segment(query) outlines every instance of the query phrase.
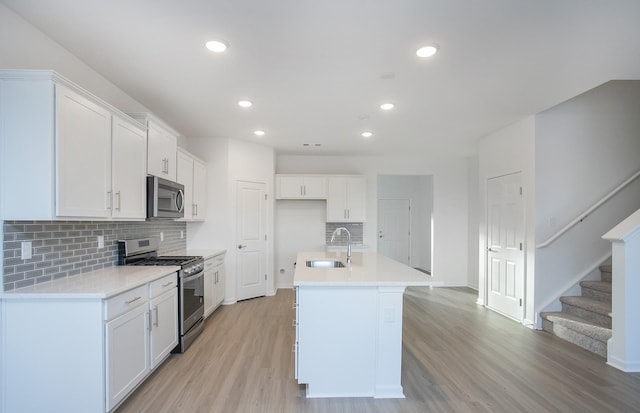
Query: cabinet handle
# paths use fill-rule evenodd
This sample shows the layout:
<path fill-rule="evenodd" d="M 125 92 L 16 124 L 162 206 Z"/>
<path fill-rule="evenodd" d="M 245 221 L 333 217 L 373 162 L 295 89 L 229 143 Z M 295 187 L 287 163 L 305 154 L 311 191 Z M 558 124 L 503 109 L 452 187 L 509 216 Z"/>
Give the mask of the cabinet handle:
<path fill-rule="evenodd" d="M 155 317 L 155 321 L 154 326 L 158 327 L 159 325 L 159 319 L 158 310 L 158 306 L 155 306 L 154 309 Z"/>
<path fill-rule="evenodd" d="M 350 218 L 350 209 L 347 209 L 347 218 Z"/>
<path fill-rule="evenodd" d="M 116 211 L 120 211 L 121 209 L 121 191 L 117 191 L 115 194 L 116 198 L 116 208 L 115 206 Z"/>
<path fill-rule="evenodd" d="M 113 204 L 112 195 L 112 191 L 107 191 L 107 209 L 110 210 L 112 209 L 112 202 Z"/>
<path fill-rule="evenodd" d="M 306 185 L 304 185 L 303 188 L 303 195 L 306 196 Z"/>
<path fill-rule="evenodd" d="M 173 281 L 170 281 L 162 285 L 163 288 L 169 286 L 173 284 Z"/>
<path fill-rule="evenodd" d="M 298 325 L 296 320 L 293 320 L 292 325 L 293 327 L 297 327 L 297 325 Z"/>
<path fill-rule="evenodd" d="M 295 343 L 292 347 L 292 352 L 295 353 L 296 353 L 296 345 Z"/>
<path fill-rule="evenodd" d="M 143 297 L 139 296 L 137 297 L 136 297 L 130 300 L 126 301 L 125 300 L 125 304 L 130 304 L 142 298 Z"/>
<path fill-rule="evenodd" d="M 151 333 L 152 330 L 152 315 L 151 311 L 148 311 L 147 313 L 148 329 Z"/>

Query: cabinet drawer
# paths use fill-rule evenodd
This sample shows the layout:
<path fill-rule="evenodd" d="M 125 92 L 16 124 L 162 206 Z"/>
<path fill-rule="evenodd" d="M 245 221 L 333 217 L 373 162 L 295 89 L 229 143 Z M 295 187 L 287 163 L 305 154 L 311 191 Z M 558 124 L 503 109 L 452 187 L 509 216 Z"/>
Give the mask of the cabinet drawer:
<path fill-rule="evenodd" d="M 147 302 L 149 297 L 147 284 L 141 286 L 106 300 L 105 305 L 105 320 L 109 320 L 127 311 Z"/>
<path fill-rule="evenodd" d="M 149 286 L 149 293 L 150 298 L 154 298 L 163 293 L 177 287 L 177 276 L 176 272 L 171 274 L 150 283 Z"/>
<path fill-rule="evenodd" d="M 220 254 L 213 257 L 205 261 L 205 267 L 206 269 L 210 269 L 216 266 L 220 265 L 224 263 L 224 254 Z"/>

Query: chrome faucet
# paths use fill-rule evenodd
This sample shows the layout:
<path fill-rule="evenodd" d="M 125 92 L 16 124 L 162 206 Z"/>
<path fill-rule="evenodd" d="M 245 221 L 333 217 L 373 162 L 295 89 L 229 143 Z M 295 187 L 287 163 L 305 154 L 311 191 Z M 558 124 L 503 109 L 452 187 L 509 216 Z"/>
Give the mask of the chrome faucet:
<path fill-rule="evenodd" d="M 342 230 L 346 231 L 347 235 L 348 235 L 347 254 L 347 263 L 351 263 L 351 235 L 348 229 L 344 227 L 340 227 L 335 229 L 332 235 L 330 242 L 333 243 L 336 235 L 340 235 Z"/>

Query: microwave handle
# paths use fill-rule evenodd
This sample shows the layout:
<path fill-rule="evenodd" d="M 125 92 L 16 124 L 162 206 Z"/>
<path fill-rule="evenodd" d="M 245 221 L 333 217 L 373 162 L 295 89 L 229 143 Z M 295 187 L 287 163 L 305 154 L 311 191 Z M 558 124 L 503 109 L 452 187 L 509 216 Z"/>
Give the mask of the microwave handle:
<path fill-rule="evenodd" d="M 178 212 L 183 212 L 184 204 L 184 195 L 183 190 L 178 190 L 178 193 L 175 201 Z"/>

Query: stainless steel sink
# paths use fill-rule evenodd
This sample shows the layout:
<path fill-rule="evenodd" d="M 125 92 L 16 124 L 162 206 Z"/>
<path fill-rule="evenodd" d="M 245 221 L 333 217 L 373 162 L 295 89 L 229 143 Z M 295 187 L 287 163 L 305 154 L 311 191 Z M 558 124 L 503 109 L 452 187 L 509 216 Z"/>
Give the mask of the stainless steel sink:
<path fill-rule="evenodd" d="M 306 267 L 319 268 L 342 268 L 346 266 L 340 261 L 332 259 L 317 259 L 313 260 L 306 260 Z"/>

